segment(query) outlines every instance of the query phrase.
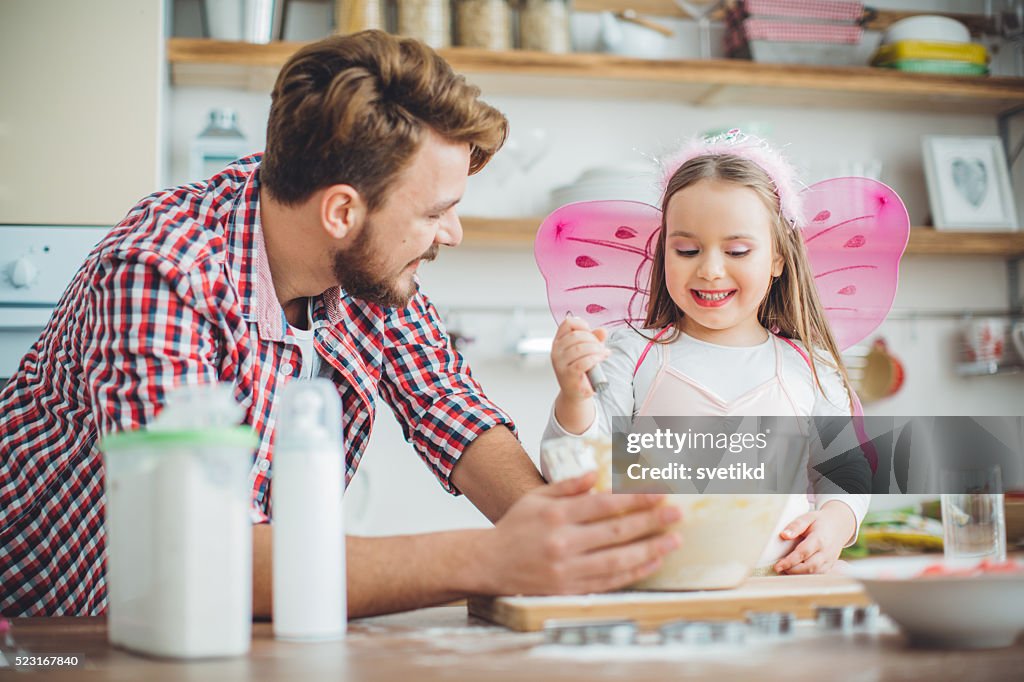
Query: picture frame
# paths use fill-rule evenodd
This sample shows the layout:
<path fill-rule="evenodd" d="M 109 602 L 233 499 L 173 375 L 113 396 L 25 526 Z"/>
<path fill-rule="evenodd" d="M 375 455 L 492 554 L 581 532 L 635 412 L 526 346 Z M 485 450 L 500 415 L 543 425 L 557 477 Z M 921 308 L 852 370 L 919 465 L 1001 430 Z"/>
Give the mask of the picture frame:
<path fill-rule="evenodd" d="M 924 166 L 930 205 L 935 229 L 944 230 L 1012 231 L 1018 229 L 1015 203 L 1006 158 L 1001 139 L 997 136 L 965 136 L 929 135 L 922 138 Z"/>

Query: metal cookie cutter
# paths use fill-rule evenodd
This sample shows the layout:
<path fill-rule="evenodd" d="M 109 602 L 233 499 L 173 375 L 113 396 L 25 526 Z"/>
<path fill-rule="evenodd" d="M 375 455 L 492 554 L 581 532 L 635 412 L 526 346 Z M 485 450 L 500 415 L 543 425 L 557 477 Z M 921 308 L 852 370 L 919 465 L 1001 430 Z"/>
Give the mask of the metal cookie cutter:
<path fill-rule="evenodd" d="M 762 637 L 784 637 L 792 634 L 796 618 L 792 612 L 752 612 L 747 614 L 747 623 L 750 627 L 752 632 Z"/>
<path fill-rule="evenodd" d="M 816 621 L 818 628 L 831 631 L 842 631 L 844 632 L 853 630 L 856 620 L 856 614 L 858 607 L 850 605 L 851 606 L 836 606 L 818 607 L 816 610 Z"/>
<path fill-rule="evenodd" d="M 880 615 L 880 610 L 878 604 L 871 604 L 867 606 L 856 607 L 854 617 L 854 624 L 868 630 L 873 630 L 877 628 Z"/>
<path fill-rule="evenodd" d="M 694 645 L 717 644 L 738 644 L 744 642 L 746 631 L 746 624 L 736 621 L 675 621 L 664 625 L 659 629 L 662 644 L 680 644 Z"/>
<path fill-rule="evenodd" d="M 636 622 L 629 620 L 587 621 L 563 621 L 553 620 L 545 623 L 543 630 L 545 644 L 572 645 L 578 645 L 599 644 L 621 646 L 628 646 L 636 643 L 637 629 Z"/>

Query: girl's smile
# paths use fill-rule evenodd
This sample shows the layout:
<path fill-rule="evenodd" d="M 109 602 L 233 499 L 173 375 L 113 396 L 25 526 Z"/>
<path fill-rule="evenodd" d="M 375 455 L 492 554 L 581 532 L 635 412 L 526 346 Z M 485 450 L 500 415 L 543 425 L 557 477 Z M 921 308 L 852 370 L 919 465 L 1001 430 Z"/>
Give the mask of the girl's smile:
<path fill-rule="evenodd" d="M 697 304 L 703 307 L 714 308 L 720 307 L 726 305 L 736 293 L 737 289 L 715 291 L 717 290 L 703 290 L 691 289 L 691 293 Z"/>

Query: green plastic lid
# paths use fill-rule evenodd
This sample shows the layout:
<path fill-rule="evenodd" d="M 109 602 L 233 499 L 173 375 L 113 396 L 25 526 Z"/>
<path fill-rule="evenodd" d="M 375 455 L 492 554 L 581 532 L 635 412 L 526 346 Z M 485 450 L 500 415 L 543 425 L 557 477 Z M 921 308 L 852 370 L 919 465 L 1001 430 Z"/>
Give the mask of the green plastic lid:
<path fill-rule="evenodd" d="M 959 61 L 919 59 L 906 59 L 894 61 L 879 65 L 886 68 L 907 72 L 955 75 L 987 75 L 989 71 L 988 66 Z"/>
<path fill-rule="evenodd" d="M 102 439 L 99 446 L 104 453 L 111 453 L 139 447 L 154 448 L 166 448 L 182 446 L 220 446 L 253 449 L 257 447 L 259 440 L 252 428 L 247 426 L 165 431 L 140 430 L 111 434 Z"/>

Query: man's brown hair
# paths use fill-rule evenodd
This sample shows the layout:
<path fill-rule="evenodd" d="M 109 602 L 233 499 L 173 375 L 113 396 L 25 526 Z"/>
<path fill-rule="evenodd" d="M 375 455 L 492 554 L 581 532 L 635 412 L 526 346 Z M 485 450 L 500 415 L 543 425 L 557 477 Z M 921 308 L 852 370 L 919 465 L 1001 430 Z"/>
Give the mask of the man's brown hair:
<path fill-rule="evenodd" d="M 732 154 L 697 156 L 681 166 L 669 179 L 662 200 L 662 226 L 653 236 L 654 248 L 649 287 L 650 295 L 644 327 L 653 331 L 671 327 L 672 331 L 658 339 L 658 343 L 672 343 L 682 332 L 683 312 L 672 299 L 666 284 L 665 267 L 667 226 L 666 217 L 670 200 L 680 190 L 705 180 L 726 182 L 753 190 L 764 203 L 772 217 L 771 224 L 772 254 L 781 255 L 784 265 L 781 275 L 773 279 L 758 310 L 758 320 L 763 327 L 779 336 L 800 341 L 807 350 L 814 382 L 821 388 L 815 362 L 826 356 L 838 371 L 848 391 L 853 394 L 839 349 L 820 300 L 800 230 L 790 225 L 783 216 L 775 186 L 769 175 L 753 161 Z"/>
<path fill-rule="evenodd" d="M 333 36 L 301 48 L 283 67 L 274 86 L 268 123 L 266 150 L 261 169 L 262 184 L 276 200 L 291 206 L 301 202 L 320 189 L 335 184 L 349 184 L 361 194 L 371 212 L 383 203 L 388 186 L 407 165 L 420 146 L 427 127 L 449 141 L 471 145 L 470 175 L 482 169 L 504 142 L 507 132 L 507 120 L 498 110 L 479 100 L 480 88 L 470 85 L 430 48 L 416 40 L 372 30 L 345 36 Z"/>

